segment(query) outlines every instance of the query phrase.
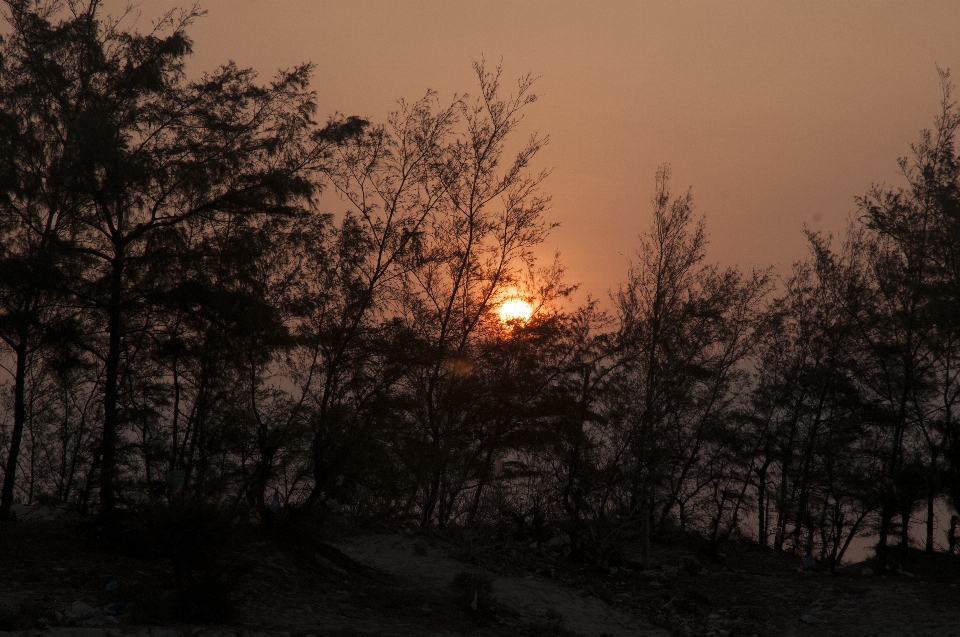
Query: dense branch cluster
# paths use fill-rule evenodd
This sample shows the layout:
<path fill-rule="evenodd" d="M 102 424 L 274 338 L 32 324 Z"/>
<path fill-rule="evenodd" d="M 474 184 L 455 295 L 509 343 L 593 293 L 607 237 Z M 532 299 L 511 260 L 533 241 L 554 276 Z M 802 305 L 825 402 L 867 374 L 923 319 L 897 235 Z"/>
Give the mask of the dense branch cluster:
<path fill-rule="evenodd" d="M 905 188 L 877 188 L 859 201 L 861 214 L 840 242 L 809 232 L 810 257 L 785 277 L 708 265 L 704 221 L 695 214 L 691 195 L 673 196 L 667 167 L 657 172 L 652 222 L 606 312 L 593 299 L 576 308 L 558 257 L 545 266 L 536 259 L 551 227 L 535 157 L 548 139 L 514 140 L 534 96 L 531 76 L 504 97 L 499 70 L 476 64 L 479 96 L 402 102 L 383 126 L 340 115 L 318 126 L 308 65 L 279 73 L 268 85 L 231 63 L 193 82 L 183 72 L 195 10 L 167 15 L 146 35 L 99 16 L 96 4 L 5 0 L 9 31 L 0 45 L 0 337 L 6 380 L 0 414 L 0 451 L 5 462 L 0 520 L 15 502 L 67 502 L 117 528 L 125 511 L 184 499 L 217 507 L 237 520 L 267 521 L 293 511 L 358 523 L 401 521 L 421 527 L 527 525 L 540 541 L 563 531 L 578 554 L 602 562 L 639 531 L 696 530 L 716 544 L 735 533 L 837 563 L 857 535 L 879 534 L 879 557 L 897 530 L 905 539 L 911 514 L 925 510 L 931 551 L 935 502 L 960 503 L 960 360 L 960 167 L 953 142 L 960 118 L 944 71 L 941 116 L 901 163 Z M 502 322 L 496 311 L 509 298 L 523 298 L 534 307 L 532 318 Z M 320 191 L 347 209 L 337 216 L 318 212 Z"/>

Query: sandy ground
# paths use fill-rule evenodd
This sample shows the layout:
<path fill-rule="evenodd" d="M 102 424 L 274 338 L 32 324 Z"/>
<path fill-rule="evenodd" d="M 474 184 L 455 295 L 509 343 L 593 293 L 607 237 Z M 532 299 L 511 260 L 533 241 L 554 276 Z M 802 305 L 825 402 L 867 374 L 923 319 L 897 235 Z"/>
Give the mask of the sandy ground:
<path fill-rule="evenodd" d="M 53 511 L 24 510 L 21 521 L 0 526 L 0 614 L 27 604 L 42 614 L 45 627 L 1 633 L 0 637 L 276 637 L 465 637 L 677 636 L 732 637 L 960 637 L 960 557 L 911 550 L 900 572 L 881 576 L 870 561 L 848 566 L 834 576 L 821 570 L 803 571 L 799 557 L 744 542 L 725 545 L 722 555 L 711 558 L 687 543 L 655 544 L 649 568 L 600 568 L 565 557 L 563 547 L 453 533 L 426 537 L 397 531 L 341 537 L 332 545 L 328 537 L 298 538 L 288 535 L 252 534 L 240 557 L 252 564 L 239 586 L 245 601 L 236 621 L 222 625 L 137 625 L 128 615 L 113 618 L 105 608 L 112 598 L 103 586 L 116 579 L 122 588 L 155 577 L 167 568 L 163 562 L 109 551 L 76 532 L 76 522 Z M 463 572 L 491 579 L 496 611 L 485 614 L 469 610 L 450 585 Z M 70 614 L 77 603 L 87 604 L 92 614 L 83 617 Z"/>
<path fill-rule="evenodd" d="M 344 554 L 361 563 L 389 573 L 398 578 L 438 591 L 449 588 L 455 576 L 464 571 L 480 572 L 494 579 L 492 584 L 495 597 L 515 623 L 549 623 L 561 617 L 561 626 L 587 637 L 599 637 L 604 634 L 625 637 L 665 637 L 668 633 L 651 625 L 645 620 L 613 608 L 585 590 L 586 595 L 574 590 L 558 586 L 543 578 L 498 577 L 493 573 L 453 559 L 446 551 L 401 533 L 392 535 L 359 536 L 337 546 Z"/>

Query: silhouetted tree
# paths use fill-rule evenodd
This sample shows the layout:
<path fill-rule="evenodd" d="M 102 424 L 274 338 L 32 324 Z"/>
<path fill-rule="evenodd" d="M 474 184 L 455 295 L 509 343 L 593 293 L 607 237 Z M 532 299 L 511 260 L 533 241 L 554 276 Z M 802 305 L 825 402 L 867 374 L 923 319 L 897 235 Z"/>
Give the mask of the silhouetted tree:
<path fill-rule="evenodd" d="M 934 344 L 937 338 L 933 301 L 929 291 L 937 279 L 934 265 L 935 239 L 942 211 L 940 193 L 942 180 L 956 174 L 951 132 L 942 129 L 936 143 L 926 133 L 920 145 L 914 147 L 916 161 L 901 160 L 901 169 L 909 184 L 907 189 L 875 189 L 861 200 L 867 227 L 876 233 L 869 237 L 870 298 L 873 302 L 857 309 L 868 356 L 868 367 L 862 376 L 886 411 L 885 423 L 890 433 L 884 472 L 887 490 L 880 520 L 878 558 L 882 566 L 886 565 L 886 544 L 892 518 L 899 510 L 909 516 L 909 510 L 903 511 L 902 492 L 905 488 L 905 446 L 924 419 L 925 405 L 929 402 L 932 376 L 935 369 Z M 950 94 L 945 90 L 945 102 Z"/>
<path fill-rule="evenodd" d="M 857 289 L 846 276 L 854 272 L 829 259 L 817 258 L 795 265 L 781 297 L 775 300 L 771 308 L 773 326 L 763 344 L 752 407 L 753 427 L 762 453 L 753 461 L 760 464 L 757 481 L 761 543 L 767 543 L 769 507 L 775 505 L 774 547 L 780 551 L 792 537 L 792 551 L 813 551 L 816 539 L 822 554 L 834 567 L 876 506 L 871 496 L 877 477 L 869 426 L 870 413 L 857 378 L 859 341 L 855 325 L 835 294 L 839 289 L 855 295 Z M 825 240 L 809 234 L 814 256 L 824 256 Z"/>
<path fill-rule="evenodd" d="M 410 249 L 404 253 L 399 312 L 422 346 L 423 360 L 405 375 L 404 388 L 412 407 L 408 412 L 409 431 L 405 448 L 416 457 L 406 458 L 417 477 L 422 526 L 447 524 L 454 512 L 450 504 L 453 495 L 461 492 L 466 479 L 464 456 L 474 453 L 471 432 L 477 417 L 477 376 L 469 371 L 478 355 L 484 321 L 496 321 L 495 310 L 500 302 L 521 285 L 523 270 L 533 265 L 532 250 L 543 241 L 549 228 L 541 216 L 550 201 L 538 191 L 546 173 L 530 174 L 531 162 L 547 140 L 533 136 L 511 161 L 505 161 L 505 141 L 517 128 L 524 108 L 537 99 L 531 92 L 534 79 L 530 75 L 520 80 L 516 95 L 504 99 L 500 94 L 500 69 L 491 72 L 477 62 L 480 96 L 473 104 L 462 103 L 457 107 L 461 126 L 446 142 L 430 168 L 429 178 L 440 198 Z"/>
<path fill-rule="evenodd" d="M 0 520 L 8 519 L 18 472 L 18 459 L 27 418 L 28 371 L 40 349 L 51 348 L 46 363 L 62 370 L 70 366 L 74 323 L 67 286 L 67 270 L 79 264 L 70 262 L 66 249 L 71 240 L 70 218 L 87 202 L 87 195 L 76 187 L 78 142 L 71 133 L 69 122 L 52 114 L 49 102 L 59 86 L 68 80 L 51 71 L 41 51 L 60 47 L 56 40 L 69 40 L 70 36 L 36 29 L 34 23 L 43 17 L 26 11 L 30 3 L 8 2 L 4 16 L 15 31 L 0 43 L 0 338 L 13 355 L 13 421 L 0 504 Z"/>
<path fill-rule="evenodd" d="M 763 302 L 771 288 L 767 272 L 754 272 L 745 276 L 733 268 L 723 271 L 704 263 L 706 240 L 703 220 L 694 221 L 691 194 L 673 198 L 669 189 L 669 168 L 663 167 L 657 172 L 651 230 L 642 236 L 637 265 L 633 265 L 616 297 L 622 347 L 630 354 L 624 365 L 626 389 L 633 398 L 626 424 L 630 429 L 630 468 L 628 480 L 634 511 L 657 505 L 661 521 L 674 511 L 682 528 L 691 520 L 691 504 L 709 488 L 718 496 L 711 517 L 715 536 L 728 510 L 735 521 L 740 499 L 731 489 L 727 451 L 733 449 L 740 455 L 731 414 L 750 379 L 745 368 L 763 332 Z"/>
<path fill-rule="evenodd" d="M 334 191 L 350 205 L 347 213 L 327 239 L 326 253 L 311 251 L 310 272 L 303 278 L 310 296 L 310 312 L 301 329 L 310 346 L 305 352 L 304 374 L 310 378 L 309 403 L 314 411 L 310 421 L 314 436 L 311 442 L 313 483 L 306 504 L 310 507 L 331 497 L 346 473 L 361 484 L 371 479 L 361 463 L 379 435 L 375 428 L 393 419 L 383 412 L 392 401 L 391 390 L 404 366 L 404 341 L 410 342 L 409 335 L 396 318 L 400 280 L 408 266 L 404 258 L 418 250 L 424 234 L 445 193 L 437 178 L 438 166 L 461 106 L 457 99 L 449 106 L 440 105 L 432 92 L 413 104 L 400 101 L 398 110 L 390 114 L 387 126 L 369 127 L 337 148 L 324 172 Z"/>
<path fill-rule="evenodd" d="M 301 210 L 317 188 L 308 170 L 316 168 L 337 131 L 318 131 L 311 118 L 315 106 L 308 88 L 309 64 L 280 73 L 269 85 L 256 84 L 254 73 L 229 64 L 193 83 L 186 80 L 182 63 L 192 47 L 185 30 L 200 13 L 197 8 L 166 14 L 147 35 L 123 29 L 121 21 L 101 18 L 99 2 L 72 4 L 69 12 L 61 13 L 59 4 L 9 0 L 6 4 L 13 33 L 5 42 L 6 51 L 20 60 L 22 82 L 29 78 L 45 96 L 28 104 L 34 110 L 15 116 L 42 122 L 69 142 L 69 167 L 53 161 L 47 179 L 56 180 L 73 204 L 63 224 L 69 224 L 72 251 L 89 261 L 73 294 L 82 301 L 89 334 L 85 347 L 103 364 L 103 428 L 99 448 L 101 514 L 110 523 L 115 509 L 118 434 L 131 422 L 137 407 L 130 401 L 158 371 L 138 366 L 154 314 L 150 306 L 153 257 L 174 246 L 189 222 L 224 223 L 240 215 L 291 215 Z M 63 212 L 58 208 L 44 214 L 52 219 Z"/>

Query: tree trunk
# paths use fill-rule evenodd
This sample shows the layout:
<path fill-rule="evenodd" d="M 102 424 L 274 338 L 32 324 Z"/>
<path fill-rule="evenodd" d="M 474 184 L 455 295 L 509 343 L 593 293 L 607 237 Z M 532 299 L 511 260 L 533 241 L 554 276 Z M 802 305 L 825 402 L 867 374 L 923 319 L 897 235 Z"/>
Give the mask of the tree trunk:
<path fill-rule="evenodd" d="M 838 556 L 840 549 L 841 538 L 843 537 L 844 519 L 844 515 L 839 498 L 834 503 L 832 519 L 834 532 L 834 537 L 829 558 L 829 571 L 831 575 L 836 574 L 836 570 L 839 561 Z"/>
<path fill-rule="evenodd" d="M 885 570 L 887 566 L 888 550 L 887 542 L 890 531 L 891 523 L 895 513 L 894 507 L 889 504 L 884 504 L 881 510 L 881 521 L 878 536 L 878 540 L 876 552 L 878 563 L 879 572 L 882 574 Z"/>
<path fill-rule="evenodd" d="M 950 522 L 950 526 L 947 539 L 948 543 L 948 551 L 951 556 L 956 552 L 956 530 L 958 523 L 958 516 L 952 514 Z"/>
<path fill-rule="evenodd" d="M 93 487 L 94 479 L 98 471 L 101 460 L 101 453 L 98 446 L 94 452 L 94 456 L 86 479 L 81 497 L 80 508 L 80 516 L 84 517 L 87 513 L 91 492 Z"/>
<path fill-rule="evenodd" d="M 901 514 L 901 541 L 900 548 L 901 560 L 906 560 L 908 555 L 909 541 L 909 530 L 910 514 L 911 512 L 909 508 L 904 508 Z"/>
<path fill-rule="evenodd" d="M 104 398 L 104 424 L 101 447 L 100 502 L 101 507 L 100 516 L 103 525 L 108 534 L 117 530 L 116 503 L 114 489 L 115 477 L 116 443 L 119 426 L 119 386 L 121 331 L 121 302 L 124 259 L 119 253 L 114 260 L 111 276 L 110 298 L 107 306 L 108 338 L 108 350 L 106 360 Z"/>
<path fill-rule="evenodd" d="M 652 509 L 654 505 L 652 501 L 651 501 L 648 506 L 644 506 L 643 521 L 644 536 L 643 555 L 643 565 L 644 569 L 650 569 L 650 529 L 652 518 Z"/>
<path fill-rule="evenodd" d="M 493 457 L 494 446 L 491 446 L 488 450 L 484 459 L 483 468 L 478 472 L 477 483 L 468 515 L 467 526 L 472 528 L 475 523 L 482 497 L 483 491 L 490 477 L 490 468 Z M 495 481 L 499 476 L 495 471 L 492 477 Z"/>
<path fill-rule="evenodd" d="M 25 338 L 16 351 L 14 421 L 10 447 L 0 501 L 0 521 L 9 520 L 14 493 L 14 489 L 18 466 L 18 460 L 26 416 L 25 401 L 26 367 L 26 355 Z"/>
<path fill-rule="evenodd" d="M 758 544 L 762 547 L 767 547 L 768 534 L 767 503 L 765 491 L 766 487 L 766 473 L 771 460 L 767 459 L 761 467 L 754 469 L 758 477 L 758 483 L 757 487 L 758 493 Z"/>

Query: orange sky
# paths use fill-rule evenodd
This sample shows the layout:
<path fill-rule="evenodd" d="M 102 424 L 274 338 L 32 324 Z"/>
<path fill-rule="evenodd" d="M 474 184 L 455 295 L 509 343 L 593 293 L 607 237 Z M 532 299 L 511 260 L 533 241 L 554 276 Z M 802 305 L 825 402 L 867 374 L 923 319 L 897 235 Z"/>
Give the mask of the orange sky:
<path fill-rule="evenodd" d="M 549 249 L 560 248 L 572 279 L 601 299 L 624 278 L 627 260 L 637 248 L 636 235 L 649 224 L 651 193 L 657 164 L 672 163 L 676 193 L 691 185 L 698 210 L 706 214 L 711 260 L 743 267 L 775 265 L 783 268 L 805 255 L 802 224 L 837 232 L 856 209 L 854 199 L 875 182 L 897 183 L 896 158 L 906 154 L 920 129 L 932 125 L 940 93 L 935 66 L 953 67 L 960 82 L 960 2 L 881 1 L 847 2 L 713 2 L 526 0 L 383 0 L 203 0 L 208 13 L 191 31 L 196 45 L 190 71 L 197 74 L 230 58 L 269 77 L 279 67 L 314 61 L 321 119 L 335 111 L 383 120 L 397 98 L 417 99 L 430 87 L 446 97 L 475 90 L 470 59 L 502 60 L 509 80 L 531 71 L 541 77 L 535 88 L 542 99 L 530 109 L 523 131 L 549 134 L 552 142 L 540 156 L 540 166 L 554 169 L 545 189 L 554 196 L 550 218 L 562 224 L 550 237 Z M 164 9 L 184 2 L 142 0 L 143 26 Z"/>

